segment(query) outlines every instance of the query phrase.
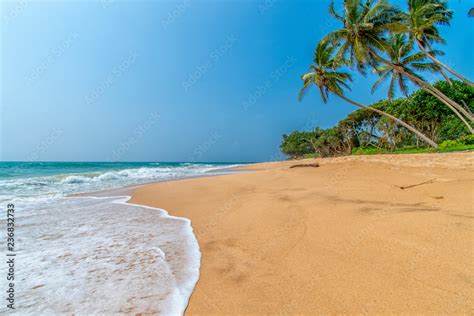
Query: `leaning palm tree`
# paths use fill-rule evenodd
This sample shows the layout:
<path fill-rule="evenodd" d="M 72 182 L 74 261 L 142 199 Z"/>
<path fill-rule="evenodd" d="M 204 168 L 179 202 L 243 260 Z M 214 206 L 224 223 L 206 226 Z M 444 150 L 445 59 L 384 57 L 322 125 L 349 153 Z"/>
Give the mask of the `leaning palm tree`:
<path fill-rule="evenodd" d="M 387 41 L 386 53 L 392 64 L 402 68 L 409 74 L 422 80 L 425 80 L 415 72 L 418 71 L 429 71 L 434 72 L 439 70 L 441 67 L 434 63 L 425 61 L 426 57 L 425 53 L 422 52 L 412 53 L 413 49 L 413 41 L 407 39 L 407 35 L 403 33 L 389 35 L 390 36 Z M 372 87 L 372 93 L 384 82 L 390 78 L 388 93 L 389 100 L 393 99 L 397 83 L 401 93 L 408 95 L 407 79 L 405 75 L 390 66 L 384 64 L 375 68 L 375 71 L 379 74 L 379 78 Z M 471 133 L 474 134 L 473 128 L 459 112 L 447 102 L 444 100 L 440 100 L 446 105 L 461 119 Z M 420 88 L 435 96 L 434 92 L 420 85 Z"/>
<path fill-rule="evenodd" d="M 324 103 L 327 103 L 330 93 L 334 94 L 349 103 L 361 108 L 369 110 L 391 119 L 398 123 L 417 135 L 421 139 L 434 148 L 437 148 L 437 144 L 422 133 L 413 127 L 399 119 L 381 110 L 371 107 L 365 106 L 347 98 L 344 94 L 344 88 L 350 90 L 348 82 L 352 81 L 351 77 L 348 73 L 336 70 L 345 64 L 339 57 L 332 57 L 336 47 L 328 42 L 320 42 L 316 49 L 314 59 L 314 64 L 310 66 L 311 71 L 302 76 L 303 86 L 299 94 L 300 101 L 311 86 L 316 86 L 319 90 Z"/>
<path fill-rule="evenodd" d="M 474 87 L 474 84 L 435 57 L 431 52 L 433 51 L 432 46 L 433 43 L 440 43 L 444 45 L 445 41 L 441 36 L 437 27 L 439 25 L 450 25 L 450 21 L 453 15 L 452 11 L 447 9 L 447 2 L 440 0 L 408 0 L 408 7 L 409 10 L 405 22 L 407 27 L 407 31 L 411 38 L 416 41 L 417 45 L 426 55 L 432 61 L 472 87 Z M 445 74 L 441 71 L 443 75 Z"/>
<path fill-rule="evenodd" d="M 418 71 L 428 71 L 435 72 L 441 68 L 433 63 L 425 62 L 425 54 L 421 52 L 413 54 L 413 41 L 407 41 L 407 36 L 402 33 L 398 34 L 391 34 L 387 41 L 386 53 L 390 62 L 398 67 L 402 67 L 409 74 L 422 80 L 425 80 L 415 72 Z M 376 67 L 374 71 L 378 73 L 380 77 L 375 83 L 372 88 L 372 93 L 384 82 L 391 77 L 388 92 L 389 101 L 394 98 L 397 84 L 401 93 L 407 96 L 409 91 L 407 83 L 407 76 L 388 65 L 384 64 Z"/>
<path fill-rule="evenodd" d="M 385 36 L 390 32 L 400 32 L 407 28 L 403 23 L 405 17 L 399 10 L 392 6 L 385 0 L 344 0 L 344 13 L 341 15 L 337 13 L 332 2 L 329 10 L 331 15 L 343 23 L 343 27 L 328 34 L 323 40 L 329 42 L 336 43 L 340 45 L 337 55 L 340 58 L 347 58 L 349 65 L 355 65 L 362 74 L 365 74 L 367 67 L 375 67 L 376 64 L 383 63 L 393 68 L 408 78 L 416 84 L 433 92 L 436 97 L 442 101 L 444 100 L 474 122 L 474 117 L 460 105 L 449 98 L 438 89 L 427 82 L 405 71 L 405 69 L 392 63 L 382 56 L 388 48 L 388 46 Z"/>

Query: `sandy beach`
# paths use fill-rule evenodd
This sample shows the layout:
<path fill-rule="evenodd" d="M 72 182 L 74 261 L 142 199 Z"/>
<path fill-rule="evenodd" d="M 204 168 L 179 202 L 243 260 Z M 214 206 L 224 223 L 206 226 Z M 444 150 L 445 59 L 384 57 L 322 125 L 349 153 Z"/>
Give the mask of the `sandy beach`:
<path fill-rule="evenodd" d="M 200 277 L 185 314 L 315 314 L 404 313 L 471 314 L 474 310 L 474 234 L 473 227 L 474 152 L 445 154 L 355 156 L 310 160 L 255 164 L 240 168 L 253 171 L 236 174 L 181 180 L 147 185 L 134 190 L 131 202 L 166 209 L 170 214 L 191 219 L 202 254 Z M 295 164 L 319 162 L 318 168 L 289 168 Z"/>

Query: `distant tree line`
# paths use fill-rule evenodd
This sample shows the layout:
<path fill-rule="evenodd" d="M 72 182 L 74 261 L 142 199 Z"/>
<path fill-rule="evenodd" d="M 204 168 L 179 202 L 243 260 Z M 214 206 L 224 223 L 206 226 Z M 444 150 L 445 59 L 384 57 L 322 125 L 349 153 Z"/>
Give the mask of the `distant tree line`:
<path fill-rule="evenodd" d="M 283 139 L 280 147 L 283 153 L 292 158 L 299 158 L 307 156 L 313 156 L 326 157 L 351 154 L 356 148 L 370 148 L 385 149 L 390 151 L 411 146 L 418 147 L 425 146 L 424 142 L 415 134 L 388 117 L 372 110 L 377 109 L 401 119 L 437 143 L 449 140 L 454 140 L 471 135 L 470 131 L 457 115 L 447 107 L 435 96 L 423 89 L 419 89 L 407 97 L 390 100 L 383 100 L 350 113 L 335 126 L 328 129 L 322 129 L 317 127 L 311 131 L 294 131 L 288 135 L 283 135 Z M 449 98 L 460 104 L 471 114 L 474 110 L 474 89 L 467 83 L 457 80 L 439 81 L 432 85 Z"/>

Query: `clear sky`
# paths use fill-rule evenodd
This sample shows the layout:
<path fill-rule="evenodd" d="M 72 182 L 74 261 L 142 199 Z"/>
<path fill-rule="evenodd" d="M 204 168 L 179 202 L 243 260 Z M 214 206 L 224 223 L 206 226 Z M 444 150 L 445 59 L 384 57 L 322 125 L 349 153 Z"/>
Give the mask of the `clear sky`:
<path fill-rule="evenodd" d="M 334 97 L 325 106 L 314 90 L 300 104 L 296 98 L 301 84 L 300 77 L 311 62 L 315 45 L 325 33 L 341 26 L 327 14 L 328 1 L 278 1 L 274 0 L 206 1 L 189 0 L 169 1 L 83 1 L 1 2 L 0 160 L 119 161 L 260 161 L 280 159 L 279 146 L 282 134 L 298 129 L 310 129 L 316 126 L 330 127 L 355 108 Z M 473 19 L 466 16 L 472 2 L 452 0 L 449 6 L 456 12 L 451 28 L 442 28 L 442 34 L 448 41 L 443 59 L 461 73 L 473 79 Z M 349 95 L 355 100 L 368 104 L 384 97 L 387 91 L 383 88 L 373 96 L 369 89 L 375 78 L 369 77 L 358 81 Z M 403 7 L 404 2 L 392 1 Z"/>

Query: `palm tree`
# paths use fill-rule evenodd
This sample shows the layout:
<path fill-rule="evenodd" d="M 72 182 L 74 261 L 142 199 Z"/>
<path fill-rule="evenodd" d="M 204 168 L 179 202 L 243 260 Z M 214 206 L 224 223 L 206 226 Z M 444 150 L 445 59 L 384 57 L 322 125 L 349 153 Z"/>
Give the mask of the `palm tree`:
<path fill-rule="evenodd" d="M 336 70 L 345 63 L 336 57 L 332 58 L 336 47 L 328 42 L 320 42 L 316 49 L 314 59 L 314 64 L 310 66 L 311 72 L 307 73 L 302 76 L 303 86 L 299 94 L 300 101 L 311 86 L 315 85 L 319 90 L 324 103 L 327 103 L 330 93 L 334 94 L 347 102 L 356 106 L 362 108 L 372 111 L 389 118 L 408 129 L 434 148 L 437 148 L 437 144 L 416 129 L 399 119 L 385 112 L 375 108 L 362 105 L 347 98 L 344 94 L 344 88 L 350 90 L 350 86 L 348 85 L 348 81 L 352 81 L 351 77 L 348 73 Z"/>
<path fill-rule="evenodd" d="M 434 72 L 439 70 L 440 68 L 437 64 L 429 62 L 425 62 L 426 57 L 425 53 L 421 52 L 412 54 L 413 48 L 413 41 L 408 40 L 407 35 L 403 33 L 389 35 L 390 36 L 387 41 L 388 47 L 386 48 L 386 52 L 391 63 L 402 68 L 408 73 L 422 80 L 425 80 L 414 71 L 429 71 Z M 393 99 L 397 82 L 400 91 L 405 95 L 408 95 L 408 89 L 405 75 L 394 68 L 384 64 L 384 65 L 376 67 L 375 71 L 379 74 L 379 78 L 372 87 L 372 93 L 384 82 L 391 76 L 391 79 L 389 84 L 388 95 L 389 100 Z M 461 119 L 471 133 L 474 134 L 473 128 L 459 112 L 447 102 L 444 100 L 440 100 L 446 105 Z M 435 94 L 430 90 L 420 85 L 420 88 L 435 96 Z"/>
<path fill-rule="evenodd" d="M 398 67 L 402 67 L 405 71 L 414 76 L 424 80 L 416 71 L 429 71 L 433 72 L 437 71 L 441 68 L 434 63 L 424 62 L 426 58 L 424 53 L 416 53 L 412 54 L 413 48 L 413 41 L 407 41 L 407 36 L 402 33 L 398 34 L 393 34 L 388 38 L 386 52 L 390 62 Z M 396 84 L 398 83 L 399 90 L 405 95 L 408 95 L 409 90 L 407 84 L 407 78 L 404 74 L 389 66 L 389 65 L 384 64 L 381 66 L 377 66 L 374 71 L 378 73 L 380 77 L 375 83 L 372 88 L 372 93 L 384 82 L 391 77 L 388 92 L 388 97 L 390 101 L 395 95 Z"/>
<path fill-rule="evenodd" d="M 390 32 L 400 32 L 407 28 L 403 23 L 404 15 L 397 9 L 392 6 L 385 0 L 344 0 L 344 11 L 343 15 L 338 14 L 334 8 L 333 1 L 330 6 L 330 14 L 340 21 L 344 24 L 342 28 L 328 34 L 323 40 L 329 42 L 336 43 L 340 45 L 337 55 L 340 59 L 348 57 L 348 65 L 356 65 L 359 71 L 364 75 L 368 66 L 375 68 L 376 64 L 383 63 L 393 68 L 407 77 L 418 85 L 432 91 L 437 98 L 448 103 L 462 113 L 472 121 L 474 121 L 473 116 L 461 106 L 449 98 L 436 88 L 427 82 L 405 71 L 405 69 L 392 63 L 381 55 L 388 50 L 388 44 L 384 36 Z"/>
<path fill-rule="evenodd" d="M 439 43 L 444 44 L 445 40 L 441 37 L 436 25 L 450 25 L 450 21 L 453 15 L 452 11 L 447 9 L 447 2 L 440 0 L 408 0 L 408 13 L 406 17 L 406 21 L 407 31 L 412 39 L 415 40 L 418 46 L 432 61 L 472 87 L 474 87 L 474 84 L 442 62 L 430 53 L 432 50 L 432 43 Z"/>

